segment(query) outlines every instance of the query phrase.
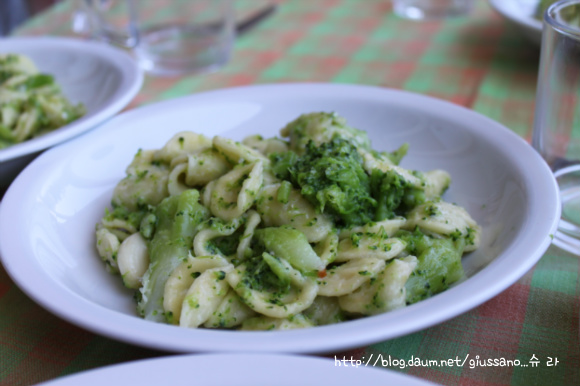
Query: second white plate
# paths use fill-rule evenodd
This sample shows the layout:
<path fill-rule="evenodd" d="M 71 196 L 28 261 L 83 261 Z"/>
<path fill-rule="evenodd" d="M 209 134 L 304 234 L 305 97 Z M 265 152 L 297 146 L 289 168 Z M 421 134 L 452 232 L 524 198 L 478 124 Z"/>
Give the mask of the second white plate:
<path fill-rule="evenodd" d="M 0 54 L 18 54 L 25 55 L 33 61 L 40 72 L 52 75 L 64 94 L 73 104 L 82 103 L 86 109 L 86 114 L 77 120 L 43 135 L 0 150 L 0 186 L 8 185 L 16 175 L 38 152 L 72 138 L 92 128 L 117 113 L 129 103 L 140 89 L 143 81 L 143 72 L 129 55 L 123 51 L 103 43 L 63 37 L 12 37 L 0 39 Z"/>
<path fill-rule="evenodd" d="M 373 368 L 373 361 L 368 365 L 357 361 L 349 362 L 350 358 L 341 357 L 335 360 L 312 357 L 302 357 L 285 355 L 233 354 L 216 354 L 212 355 L 191 355 L 175 356 L 138 361 L 85 372 L 51 381 L 38 386 L 100 386 L 110 384 L 123 385 L 156 386 L 161 385 L 184 386 L 229 386 L 314 385 L 350 386 L 354 385 L 377 386 L 391 385 L 404 386 L 436 386 L 431 383 L 415 377 L 380 368 L 380 360 L 377 368 Z"/>
<path fill-rule="evenodd" d="M 523 35 L 527 37 L 530 41 L 539 45 L 541 44 L 542 32 L 542 20 L 535 17 L 540 0 L 489 0 L 490 5 L 505 18 L 517 26 Z"/>

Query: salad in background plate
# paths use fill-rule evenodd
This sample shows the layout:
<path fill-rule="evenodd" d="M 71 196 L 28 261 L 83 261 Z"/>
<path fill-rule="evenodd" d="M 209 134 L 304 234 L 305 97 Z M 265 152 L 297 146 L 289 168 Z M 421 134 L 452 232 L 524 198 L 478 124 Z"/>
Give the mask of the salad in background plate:
<path fill-rule="evenodd" d="M 0 149 L 0 190 L 8 186 L 20 171 L 42 151 L 72 138 L 91 129 L 112 116 L 129 104 L 141 87 L 143 80 L 143 73 L 136 63 L 127 53 L 103 43 L 87 41 L 72 38 L 50 37 L 12 37 L 0 39 L 0 54 L 13 54 L 26 56 L 35 64 L 39 72 L 50 76 L 60 89 L 63 96 L 74 104 L 82 104 L 85 110 L 83 117 L 70 121 L 42 135 Z"/>

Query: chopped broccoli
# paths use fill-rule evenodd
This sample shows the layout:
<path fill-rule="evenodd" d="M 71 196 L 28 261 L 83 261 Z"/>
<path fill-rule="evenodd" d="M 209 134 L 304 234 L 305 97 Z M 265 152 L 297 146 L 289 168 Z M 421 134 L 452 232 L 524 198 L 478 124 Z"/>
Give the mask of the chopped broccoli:
<path fill-rule="evenodd" d="M 349 131 L 335 129 L 331 138 L 325 142 L 318 142 L 326 138 L 329 129 L 327 125 L 323 135 L 319 134 L 316 140 L 311 139 L 300 149 L 301 153 L 292 151 L 271 154 L 272 169 L 277 178 L 290 181 L 319 211 L 331 215 L 339 227 L 346 227 L 365 224 L 371 221 L 379 221 L 403 214 L 408 210 L 425 201 L 425 192 L 407 182 L 404 177 L 393 170 L 384 172 L 376 168 L 369 177 L 363 166 L 363 159 L 359 152 L 359 148 L 366 149 L 367 137 L 357 145 Z M 324 112 L 302 116 L 287 127 L 291 127 L 291 135 L 299 136 L 301 140 L 308 137 L 304 133 L 313 123 L 309 121 L 315 118 L 328 117 Z M 409 145 L 405 144 L 392 153 L 379 153 L 397 165 L 406 153 Z M 333 115 L 332 119 L 339 119 Z"/>
<path fill-rule="evenodd" d="M 425 201 L 425 195 L 423 191 L 414 187 L 410 184 L 399 174 L 392 170 L 383 172 L 375 168 L 371 174 L 370 183 L 372 196 L 377 200 L 377 204 L 374 218 L 375 222 L 393 218 L 397 215 L 402 215 L 408 210 Z"/>
<path fill-rule="evenodd" d="M 415 255 L 418 259 L 418 265 L 405 285 L 406 289 L 406 300 L 407 304 L 412 304 L 441 292 L 448 288 L 449 286 L 463 277 L 464 273 L 461 260 L 465 243 L 464 239 L 460 238 L 454 241 L 448 238 L 433 238 L 426 235 L 417 229 L 413 232 L 405 231 L 400 231 L 394 236 L 400 238 L 407 243 L 406 251 L 410 254 Z"/>
<path fill-rule="evenodd" d="M 287 281 L 279 278 L 269 265 L 267 259 L 264 259 L 263 254 L 249 258 L 245 263 L 246 265 L 246 270 L 242 279 L 246 286 L 254 290 L 261 291 L 267 291 L 273 294 L 282 295 L 287 294 L 290 290 L 290 283 Z"/>
<path fill-rule="evenodd" d="M 285 152 L 279 153 L 274 153 L 269 156 L 272 162 L 272 170 L 275 176 L 280 179 L 285 180 L 290 180 L 290 169 L 298 160 L 298 155 L 292 151 Z"/>
<path fill-rule="evenodd" d="M 371 187 L 373 195 L 378 198 L 378 201 L 374 218 L 378 221 L 385 219 L 393 218 L 395 215 L 395 209 L 399 207 L 403 199 L 405 188 L 407 184 L 405 180 L 400 175 L 393 171 L 383 172 L 377 169 L 374 169 L 371 175 Z"/>
<path fill-rule="evenodd" d="M 334 137 L 331 141 L 317 145 L 312 140 L 307 144 L 303 155 L 295 158 L 285 153 L 279 154 L 274 154 L 271 158 L 274 164 L 274 170 L 282 169 L 281 164 L 288 168 L 288 172 L 281 176 L 288 178 L 315 207 L 320 212 L 324 212 L 334 216 L 339 223 L 346 226 L 364 224 L 373 220 L 376 201 L 370 195 L 369 177 L 362 167 L 362 159 L 354 145 L 342 138 Z M 293 158 L 295 162 L 287 162 Z"/>

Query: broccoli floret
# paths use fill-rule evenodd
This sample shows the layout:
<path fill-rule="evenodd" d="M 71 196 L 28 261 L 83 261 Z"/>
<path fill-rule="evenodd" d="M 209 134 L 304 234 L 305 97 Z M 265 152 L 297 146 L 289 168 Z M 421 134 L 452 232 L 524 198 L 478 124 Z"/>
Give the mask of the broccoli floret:
<path fill-rule="evenodd" d="M 295 158 L 293 163 L 286 162 L 293 157 L 285 155 L 273 155 L 271 158 L 274 164 L 274 171 L 281 169 L 281 165 L 288 166 L 288 172 L 284 174 L 280 172 L 279 176 L 288 178 L 294 186 L 301 189 L 301 193 L 316 207 L 319 212 L 324 212 L 334 216 L 338 223 L 345 226 L 364 224 L 373 220 L 376 201 L 371 197 L 369 177 L 362 167 L 362 159 L 355 147 L 347 140 L 335 136 L 331 141 L 317 146 L 312 140 L 307 144 L 303 155 Z"/>
<path fill-rule="evenodd" d="M 290 168 L 296 163 L 298 159 L 298 155 L 292 151 L 288 151 L 286 152 L 278 153 L 274 153 L 269 156 L 272 161 L 272 170 L 275 176 L 280 179 L 285 180 L 290 180 Z"/>
<path fill-rule="evenodd" d="M 304 150 L 304 154 L 300 156 L 293 152 L 275 153 L 270 156 L 274 173 L 278 178 L 289 181 L 321 212 L 327 213 L 333 217 L 338 226 L 345 227 L 365 224 L 371 221 L 379 221 L 403 214 L 408 210 L 425 201 L 424 191 L 416 188 L 405 180 L 403 176 L 392 170 L 385 172 L 375 169 L 369 177 L 363 168 L 363 161 L 355 145 L 337 134 L 329 142 L 317 144 L 313 141 L 308 142 Z"/>
<path fill-rule="evenodd" d="M 273 271 L 262 255 L 250 257 L 246 262 L 246 267 L 247 267 L 242 280 L 246 286 L 254 290 L 261 291 L 267 291 L 276 294 L 282 295 L 287 293 L 290 289 L 290 283 L 281 280 Z"/>
<path fill-rule="evenodd" d="M 319 112 L 303 115 L 286 126 L 281 132 L 282 136 L 290 137 L 290 151 L 271 154 L 272 170 L 277 178 L 291 182 L 315 207 L 317 211 L 331 216 L 338 227 L 347 227 L 365 224 L 371 221 L 379 221 L 401 215 L 410 209 L 425 201 L 424 188 L 418 188 L 407 181 L 404 176 L 393 170 L 383 171 L 375 168 L 370 176 L 364 168 L 364 154 L 370 153 L 388 163 L 398 164 L 408 151 L 408 144 L 404 144 L 395 151 L 378 153 L 370 149 L 370 141 L 365 132 L 347 126 L 344 119 L 335 114 Z"/>
<path fill-rule="evenodd" d="M 399 174 L 393 170 L 385 172 L 374 169 L 371 175 L 370 183 L 372 196 L 376 199 L 377 203 L 374 217 L 374 221 L 381 221 L 385 219 L 390 219 L 398 215 L 402 215 L 410 209 L 424 202 L 425 198 L 424 191 L 416 188 L 410 184 Z"/>
<path fill-rule="evenodd" d="M 461 260 L 465 243 L 464 239 L 460 238 L 455 241 L 449 238 L 433 238 L 426 235 L 417 229 L 413 232 L 405 231 L 400 231 L 394 236 L 400 238 L 407 243 L 406 250 L 408 253 L 416 256 L 418 260 L 418 265 L 405 285 L 406 291 L 406 301 L 408 305 L 419 301 L 441 292 L 448 288 L 449 286 L 463 277 L 464 273 Z"/>

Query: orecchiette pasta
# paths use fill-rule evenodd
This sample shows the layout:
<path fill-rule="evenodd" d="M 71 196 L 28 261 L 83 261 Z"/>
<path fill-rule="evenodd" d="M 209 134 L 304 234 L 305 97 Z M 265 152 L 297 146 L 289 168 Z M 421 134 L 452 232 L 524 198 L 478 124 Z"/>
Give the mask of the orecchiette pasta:
<path fill-rule="evenodd" d="M 266 157 L 256 150 L 227 138 L 216 136 L 213 140 L 213 145 L 217 152 L 229 162 L 234 164 L 252 163 L 260 161 L 267 163 L 270 161 Z"/>
<path fill-rule="evenodd" d="M 333 225 L 331 220 L 323 214 L 317 213 L 314 207 L 296 189 L 292 188 L 288 194 L 287 200 L 281 202 L 278 198 L 281 185 L 276 184 L 262 187 L 256 206 L 258 212 L 261 216 L 265 226 L 275 226 L 290 225 L 305 234 L 309 242 L 318 242 L 324 239 L 329 232 L 331 232 Z"/>
<path fill-rule="evenodd" d="M 201 186 L 205 185 L 209 182 L 218 178 L 227 173 L 231 168 L 228 162 L 214 149 L 208 149 L 202 152 L 188 156 L 188 163 L 187 172 L 185 177 L 185 181 L 188 186 L 193 187 Z"/>
<path fill-rule="evenodd" d="M 222 257 L 218 256 L 208 256 L 194 257 L 190 256 L 173 270 L 164 287 L 163 305 L 167 318 L 170 323 L 179 323 L 183 301 L 194 280 L 207 270 L 215 268 L 225 267 L 229 265 L 228 261 Z"/>
<path fill-rule="evenodd" d="M 212 147 L 212 140 L 203 135 L 196 133 L 184 131 L 176 134 L 166 143 L 164 147 L 159 150 L 154 152 L 154 160 L 166 163 L 171 163 L 174 159 L 183 155 L 194 154 Z"/>
<path fill-rule="evenodd" d="M 253 149 L 258 151 L 264 155 L 267 156 L 273 153 L 283 152 L 288 150 L 288 144 L 282 140 L 277 138 L 271 138 L 265 139 L 260 135 L 253 135 L 245 138 L 241 143 Z"/>
<path fill-rule="evenodd" d="M 211 224 L 199 231 L 193 241 L 193 248 L 195 256 L 204 256 L 216 253 L 216 254 L 223 255 L 222 251 L 221 251 L 211 244 L 212 240 L 221 237 L 232 235 L 241 225 L 245 220 L 241 217 L 234 219 L 228 223 L 223 223 L 220 221 L 212 221 Z"/>
<path fill-rule="evenodd" d="M 398 164 L 408 147 L 404 145 L 392 153 L 373 151 L 366 133 L 348 126 L 343 118 L 331 113 L 314 113 L 301 116 L 281 129 L 282 139 L 252 135 L 239 142 L 223 137 L 208 138 L 198 133 L 179 132 L 159 150 L 139 150 L 113 194 L 112 205 L 96 228 L 97 251 L 111 273 L 120 273 L 126 286 L 136 290 L 137 310 L 146 319 L 192 328 L 219 328 L 249 330 L 281 330 L 325 325 L 398 309 L 444 290 L 462 277 L 461 255 L 478 247 L 482 230 L 464 208 L 445 202 L 441 197 L 451 182 L 449 174 L 442 170 L 419 172 L 405 169 Z"/>
<path fill-rule="evenodd" d="M 402 217 L 394 217 L 396 218 L 381 221 L 377 222 L 372 222 L 364 225 L 342 230 L 340 233 L 340 238 L 342 239 L 351 237 L 354 234 L 378 234 L 380 233 L 388 237 L 392 236 L 401 228 L 406 224 L 406 218 Z"/>
<path fill-rule="evenodd" d="M 233 289 L 230 289 L 217 308 L 204 324 L 204 327 L 211 328 L 230 328 L 238 326 L 248 319 L 254 317 L 258 314 L 246 305 Z"/>
<path fill-rule="evenodd" d="M 101 228 L 96 231 L 96 244 L 97 250 L 102 259 L 106 264 L 108 270 L 113 273 L 118 273 L 117 255 L 118 251 L 120 245 L 119 240 L 112 232 L 105 228 Z"/>
<path fill-rule="evenodd" d="M 139 151 L 136 155 L 133 161 L 126 170 L 127 176 L 119 182 L 114 191 L 112 201 L 114 206 L 120 207 L 124 207 L 131 211 L 137 211 L 139 206 L 148 205 L 158 205 L 168 194 L 168 186 L 169 168 L 164 164 L 154 161 L 154 151 Z"/>
<path fill-rule="evenodd" d="M 345 320 L 345 312 L 341 309 L 338 301 L 338 297 L 333 297 L 317 296 L 310 307 L 303 312 L 303 315 L 315 325 L 325 325 L 337 323 Z"/>
<path fill-rule="evenodd" d="M 259 190 L 262 185 L 263 161 L 256 161 L 256 162 L 238 167 L 217 179 L 210 192 L 210 210 L 219 218 L 230 220 L 240 216 L 251 208 L 257 198 Z"/>
<path fill-rule="evenodd" d="M 174 184 L 185 189 L 196 187 L 203 186 L 227 173 L 231 169 L 231 165 L 213 148 L 209 148 L 201 151 L 190 154 L 183 154 L 174 158 L 171 162 L 170 167 L 172 171 L 170 177 L 169 185 Z"/>
<path fill-rule="evenodd" d="M 328 271 L 327 275 L 323 278 L 319 279 L 319 289 L 318 293 L 323 296 L 342 296 L 351 293 L 360 287 L 364 283 L 369 280 L 371 276 L 375 276 L 385 265 L 384 261 L 371 257 L 351 260 Z"/>
<path fill-rule="evenodd" d="M 197 278 L 189 288 L 183 300 L 181 314 L 179 321 L 180 326 L 185 327 L 197 327 L 207 321 L 217 309 L 226 295 L 229 289 L 228 283 L 225 280 L 226 274 L 234 268 L 230 265 L 226 267 L 208 269 Z"/>
<path fill-rule="evenodd" d="M 237 249 L 237 257 L 239 261 L 243 261 L 245 258 L 249 257 L 248 255 L 251 251 L 251 244 L 256 227 L 260 224 L 261 219 L 257 212 L 253 210 L 251 210 L 246 213 L 248 213 L 248 217 L 244 233 L 240 239 Z"/>
<path fill-rule="evenodd" d="M 185 176 L 187 172 L 187 164 L 180 163 L 172 169 L 168 177 L 168 191 L 169 195 L 174 196 L 179 195 L 189 188 L 185 183 Z"/>
<path fill-rule="evenodd" d="M 244 275 L 247 267 L 243 264 L 230 272 L 227 276 L 227 280 L 232 287 L 238 294 L 245 304 L 260 314 L 275 318 L 286 318 L 301 312 L 310 306 L 317 295 L 318 287 L 315 280 L 311 278 L 303 278 L 301 274 L 294 270 L 290 274 L 293 278 L 300 277 L 303 279 L 298 282 L 296 287 L 292 288 L 286 293 L 281 296 L 275 293 L 271 293 L 267 291 L 259 291 L 251 288 L 249 284 L 244 281 Z"/>
<path fill-rule="evenodd" d="M 337 234 L 333 232 L 329 232 L 325 239 L 321 240 L 315 247 L 315 251 L 326 266 L 335 261 L 338 249 L 339 238 Z"/>
<path fill-rule="evenodd" d="M 341 240 L 338 246 L 338 253 L 335 262 L 345 262 L 353 259 L 370 258 L 376 258 L 384 260 L 388 260 L 397 256 L 405 250 L 406 243 L 398 238 L 385 238 L 380 234 L 372 234 L 368 235 L 364 234 L 354 234 L 349 238 Z"/>
<path fill-rule="evenodd" d="M 479 246 L 480 238 L 480 228 L 467 212 L 464 208 L 442 201 L 435 202 L 428 202 L 418 206 L 411 211 L 408 215 L 408 219 L 405 225 L 406 228 L 411 229 L 418 227 L 437 235 L 455 238 L 466 237 L 466 245 L 463 251 L 473 251 Z"/>
<path fill-rule="evenodd" d="M 405 306 L 406 294 L 405 283 L 417 265 L 417 260 L 415 256 L 408 256 L 403 258 L 394 260 L 387 265 L 381 272 L 361 286 L 355 291 L 339 298 L 339 304 L 344 311 L 369 315 L 390 311 Z"/>
<path fill-rule="evenodd" d="M 140 287 L 140 281 L 149 266 L 149 257 L 146 243 L 143 237 L 138 233 L 134 233 L 122 242 L 118 249 L 117 259 L 118 267 L 124 283 L 126 287 L 137 289 Z"/>

